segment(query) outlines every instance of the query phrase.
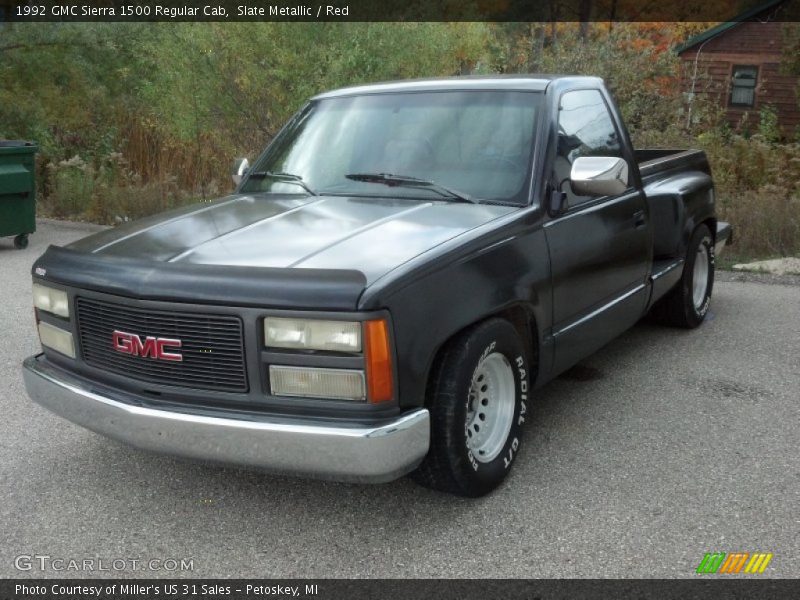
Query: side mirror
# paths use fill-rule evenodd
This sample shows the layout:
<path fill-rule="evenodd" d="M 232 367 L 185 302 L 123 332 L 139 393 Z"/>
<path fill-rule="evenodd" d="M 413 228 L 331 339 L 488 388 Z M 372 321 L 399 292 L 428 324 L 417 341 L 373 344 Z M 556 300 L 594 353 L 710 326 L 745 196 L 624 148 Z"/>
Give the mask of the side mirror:
<path fill-rule="evenodd" d="M 250 166 L 249 162 L 247 158 L 239 158 L 234 161 L 233 168 L 231 174 L 234 183 L 238 186 L 241 182 L 244 176 L 247 172 Z"/>
<path fill-rule="evenodd" d="M 616 157 L 579 157 L 573 162 L 570 175 L 570 180 L 573 192 L 577 195 L 584 196 L 605 196 L 622 194 L 628 187 L 628 176 L 629 168 L 627 163 L 624 159 Z"/>

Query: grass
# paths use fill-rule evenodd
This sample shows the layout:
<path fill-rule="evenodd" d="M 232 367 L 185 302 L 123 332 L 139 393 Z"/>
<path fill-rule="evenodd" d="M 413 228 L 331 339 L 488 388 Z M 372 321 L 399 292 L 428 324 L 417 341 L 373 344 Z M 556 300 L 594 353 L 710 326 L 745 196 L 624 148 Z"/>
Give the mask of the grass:
<path fill-rule="evenodd" d="M 767 141 L 764 137 L 756 135 L 749 138 L 724 132 L 702 134 L 697 140 L 709 157 L 717 193 L 717 210 L 720 219 L 730 222 L 734 228 L 734 241 L 733 252 L 741 257 L 743 262 L 774 257 L 800 256 L 800 143 L 779 144 Z"/>
<path fill-rule="evenodd" d="M 121 154 L 113 153 L 101 161 L 99 165 L 88 163 L 76 156 L 68 160 L 48 164 L 45 170 L 45 179 L 39 199 L 39 215 L 44 216 L 113 225 L 158 213 L 177 207 L 220 196 L 227 192 L 211 186 L 202 191 L 182 189 L 175 177 L 166 177 L 145 182 L 139 174 L 127 169 L 127 164 Z"/>

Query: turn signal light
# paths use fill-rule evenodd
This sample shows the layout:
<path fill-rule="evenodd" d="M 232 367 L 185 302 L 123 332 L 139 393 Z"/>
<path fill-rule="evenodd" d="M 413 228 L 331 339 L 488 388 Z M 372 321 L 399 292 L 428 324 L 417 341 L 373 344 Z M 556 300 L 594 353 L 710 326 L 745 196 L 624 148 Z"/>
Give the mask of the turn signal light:
<path fill-rule="evenodd" d="M 393 396 L 393 377 L 389 333 L 387 323 L 384 319 L 365 321 L 365 354 L 368 397 L 369 403 L 378 403 L 391 400 Z"/>

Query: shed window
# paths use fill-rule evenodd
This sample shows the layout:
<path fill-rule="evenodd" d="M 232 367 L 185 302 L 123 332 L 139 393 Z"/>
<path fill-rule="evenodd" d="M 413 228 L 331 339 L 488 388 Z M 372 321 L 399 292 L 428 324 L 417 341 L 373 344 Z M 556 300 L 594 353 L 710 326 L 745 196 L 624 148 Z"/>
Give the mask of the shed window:
<path fill-rule="evenodd" d="M 730 104 L 733 106 L 753 107 L 755 103 L 755 90 L 757 81 L 758 69 L 756 66 L 733 66 Z"/>

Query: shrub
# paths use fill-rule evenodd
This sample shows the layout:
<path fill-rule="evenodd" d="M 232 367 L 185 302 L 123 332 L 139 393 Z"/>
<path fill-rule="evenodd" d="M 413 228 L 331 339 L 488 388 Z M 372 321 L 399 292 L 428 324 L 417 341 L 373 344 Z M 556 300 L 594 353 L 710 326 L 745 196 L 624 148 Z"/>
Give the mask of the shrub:
<path fill-rule="evenodd" d="M 175 176 L 144 182 L 140 175 L 128 169 L 126 161 L 120 153 L 111 153 L 99 159 L 99 164 L 91 165 L 76 156 L 71 159 L 48 164 L 45 170 L 47 179 L 40 197 L 40 214 L 64 218 L 91 221 L 104 224 L 115 224 L 153 214 L 181 205 L 195 202 L 200 193 L 194 194 L 181 189 Z M 214 196 L 220 193 L 215 184 L 203 190 Z"/>
<path fill-rule="evenodd" d="M 776 142 L 780 140 L 782 135 L 778 122 L 778 114 L 775 108 L 768 105 L 760 109 L 759 116 L 759 123 L 758 132 L 764 139 L 770 142 Z"/>
<path fill-rule="evenodd" d="M 707 154 L 715 184 L 719 217 L 734 225 L 734 245 L 725 253 L 745 259 L 775 256 L 800 255 L 800 143 L 777 143 L 769 111 L 765 111 L 759 133 L 751 135 L 735 134 L 725 122 L 704 133 L 693 137 L 678 127 L 665 131 L 651 130 L 634 132 L 635 147 L 688 148 L 701 148 Z"/>
<path fill-rule="evenodd" d="M 94 188 L 94 174 L 91 167 L 77 155 L 70 159 L 47 164 L 48 186 L 49 192 L 46 203 L 53 215 L 60 217 L 66 217 L 83 213 L 90 205 Z"/>
<path fill-rule="evenodd" d="M 800 143 L 777 144 L 759 133 L 748 138 L 742 136 L 712 132 L 698 137 L 699 146 L 707 152 L 715 181 L 720 218 L 730 221 L 735 227 L 735 244 L 731 249 L 735 254 L 745 257 L 800 255 Z"/>

